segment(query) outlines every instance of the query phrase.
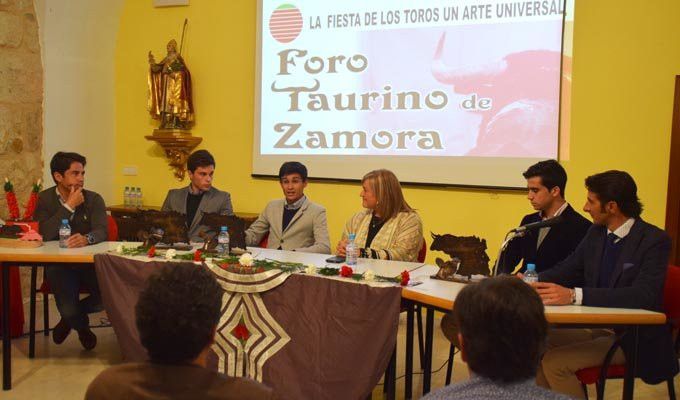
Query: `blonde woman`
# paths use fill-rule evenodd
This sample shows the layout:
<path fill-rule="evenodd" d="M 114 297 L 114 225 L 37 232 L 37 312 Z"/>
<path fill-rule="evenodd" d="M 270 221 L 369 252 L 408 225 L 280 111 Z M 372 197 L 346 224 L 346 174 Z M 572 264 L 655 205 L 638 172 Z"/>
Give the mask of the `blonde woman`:
<path fill-rule="evenodd" d="M 405 201 L 400 184 L 396 176 L 390 170 L 380 169 L 368 173 L 362 179 L 362 190 L 360 196 L 365 210 L 354 215 L 347 223 L 336 251 L 339 256 L 345 256 L 349 233 L 356 234 L 355 244 L 359 251 L 359 256 L 365 258 L 406 261 L 416 261 L 423 242 L 422 223 L 417 213 Z"/>

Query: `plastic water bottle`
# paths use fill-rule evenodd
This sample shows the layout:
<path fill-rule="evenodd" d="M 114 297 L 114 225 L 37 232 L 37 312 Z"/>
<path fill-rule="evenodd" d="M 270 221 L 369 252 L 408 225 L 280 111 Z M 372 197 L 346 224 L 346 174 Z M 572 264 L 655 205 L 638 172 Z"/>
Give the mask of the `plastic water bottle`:
<path fill-rule="evenodd" d="M 143 196 L 142 191 L 140 187 L 137 187 L 137 206 L 138 208 L 142 208 L 143 206 Z"/>
<path fill-rule="evenodd" d="M 536 268 L 535 264 L 531 263 L 527 264 L 527 268 L 524 274 L 523 278 L 524 282 L 529 283 L 539 282 L 538 281 L 538 273 L 536 272 Z"/>
<path fill-rule="evenodd" d="M 68 219 L 62 219 L 62 221 L 61 225 L 59 229 L 59 247 L 62 248 L 66 248 L 68 247 L 66 242 L 71 235 L 71 228 L 68 222 Z"/>
<path fill-rule="evenodd" d="M 221 226 L 218 238 L 218 245 L 216 249 L 218 253 L 218 255 L 224 257 L 229 256 L 230 244 L 230 239 L 227 226 Z"/>
<path fill-rule="evenodd" d="M 136 187 L 132 187 L 131 190 L 131 205 L 133 208 L 137 208 L 139 207 L 138 200 L 138 196 L 137 189 Z"/>
<path fill-rule="evenodd" d="M 127 185 L 124 190 L 124 207 L 129 207 L 131 206 L 130 201 L 130 189 Z"/>
<path fill-rule="evenodd" d="M 353 233 L 349 233 L 349 240 L 346 246 L 346 253 L 345 264 L 352 266 L 357 264 L 357 249 L 355 243 L 355 239 L 356 235 Z"/>

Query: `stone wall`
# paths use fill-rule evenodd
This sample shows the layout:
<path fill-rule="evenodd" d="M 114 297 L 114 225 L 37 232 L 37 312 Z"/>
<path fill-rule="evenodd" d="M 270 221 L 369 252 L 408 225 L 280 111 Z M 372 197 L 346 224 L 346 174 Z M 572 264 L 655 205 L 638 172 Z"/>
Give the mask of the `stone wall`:
<path fill-rule="evenodd" d="M 42 114 L 43 92 L 43 70 L 41 57 L 38 24 L 36 19 L 33 0 L 0 0 L 0 180 L 4 181 L 4 177 L 10 178 L 14 185 L 22 215 L 33 183 L 42 176 L 42 151 L 43 135 Z M 4 197 L 4 191 L 1 191 L 0 208 L 0 217 L 4 218 L 8 216 L 7 204 Z"/>
<path fill-rule="evenodd" d="M 43 76 L 38 25 L 35 13 L 33 0 L 0 0 L 0 181 L 4 182 L 5 177 L 10 178 L 13 183 L 22 216 L 33 184 L 42 174 L 43 118 Z M 21 267 L 22 294 L 25 300 L 30 295 L 30 269 Z M 3 189 L 0 192 L 0 217 L 4 219 L 9 215 Z"/>

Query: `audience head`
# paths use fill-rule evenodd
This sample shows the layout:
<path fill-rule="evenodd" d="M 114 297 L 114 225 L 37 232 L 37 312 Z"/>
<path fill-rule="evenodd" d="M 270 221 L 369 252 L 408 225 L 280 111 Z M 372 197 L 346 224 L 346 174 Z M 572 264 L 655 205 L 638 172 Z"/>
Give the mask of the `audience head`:
<path fill-rule="evenodd" d="M 523 174 L 524 178 L 527 179 L 528 198 L 535 210 L 547 211 L 556 199 L 563 200 L 565 195 L 565 191 L 567 179 L 567 174 L 563 167 L 555 160 L 549 160 L 541 161 L 529 167 Z"/>
<path fill-rule="evenodd" d="M 625 171 L 611 170 L 587 177 L 585 183 L 588 193 L 587 200 L 583 210 L 590 214 L 595 224 L 606 225 L 612 216 L 622 215 L 628 218 L 638 218 L 642 212 L 642 205 L 637 195 L 637 187 L 632 177 Z"/>
<path fill-rule="evenodd" d="M 501 276 L 468 285 L 457 295 L 453 312 L 453 317 L 460 330 L 458 334 L 462 358 L 475 374 L 495 381 L 507 383 L 523 381 L 535 378 L 538 366 L 544 350 L 547 333 L 547 322 L 545 318 L 543 303 L 534 289 L 516 277 Z"/>
<path fill-rule="evenodd" d="M 207 348 L 213 343 L 215 332 L 220 316 L 223 292 L 216 280 L 207 269 L 186 263 L 167 263 L 158 272 L 149 278 L 147 286 L 140 294 L 136 307 L 136 322 L 142 344 L 147 350 L 151 361 L 161 363 L 172 364 L 192 362 Z"/>
<path fill-rule="evenodd" d="M 192 187 L 195 190 L 202 191 L 208 191 L 212 186 L 212 181 L 215 168 L 215 161 L 212 155 L 206 150 L 199 150 L 192 153 L 188 158 L 187 163 L 187 167 Z"/>
<path fill-rule="evenodd" d="M 304 196 L 304 190 L 307 185 L 307 169 L 303 163 L 293 161 L 289 161 L 282 164 L 279 171 L 279 176 L 280 184 L 287 202 L 291 204 L 297 201 Z"/>
<path fill-rule="evenodd" d="M 386 221 L 395 216 L 402 211 L 413 211 L 404 198 L 399 181 L 392 171 L 384 169 L 379 169 L 367 173 L 362 179 L 362 190 L 360 195 L 362 198 L 362 206 L 371 210 L 382 219 Z"/>
<path fill-rule="evenodd" d="M 52 158 L 50 164 L 50 168 L 52 176 L 56 184 L 66 190 L 70 190 L 72 187 L 77 189 L 84 185 L 84 168 L 86 164 L 86 158 L 78 153 L 70 152 L 57 152 Z"/>

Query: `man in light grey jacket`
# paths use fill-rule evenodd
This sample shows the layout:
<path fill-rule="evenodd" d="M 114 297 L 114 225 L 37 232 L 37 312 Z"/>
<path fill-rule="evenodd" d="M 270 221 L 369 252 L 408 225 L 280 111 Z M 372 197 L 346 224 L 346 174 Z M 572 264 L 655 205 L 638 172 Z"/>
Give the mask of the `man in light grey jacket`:
<path fill-rule="evenodd" d="M 162 206 L 162 211 L 175 211 L 186 216 L 186 223 L 190 241 L 199 242 L 204 240 L 198 235 L 202 231 L 208 233 L 212 228 L 199 224 L 204 213 L 217 213 L 227 215 L 233 215 L 230 194 L 219 190 L 211 185 L 215 168 L 215 161 L 212 155 L 206 150 L 198 150 L 190 155 L 187 161 L 187 166 L 190 184 L 184 188 L 170 189 Z"/>
<path fill-rule="evenodd" d="M 307 183 L 307 168 L 299 162 L 286 162 L 281 167 L 279 173 L 280 184 L 285 198 L 269 202 L 264 210 L 245 233 L 247 245 L 252 246 L 258 246 L 267 237 L 267 248 L 326 254 L 330 254 L 330 247 L 325 208 L 308 200 L 304 193 Z"/>

